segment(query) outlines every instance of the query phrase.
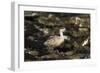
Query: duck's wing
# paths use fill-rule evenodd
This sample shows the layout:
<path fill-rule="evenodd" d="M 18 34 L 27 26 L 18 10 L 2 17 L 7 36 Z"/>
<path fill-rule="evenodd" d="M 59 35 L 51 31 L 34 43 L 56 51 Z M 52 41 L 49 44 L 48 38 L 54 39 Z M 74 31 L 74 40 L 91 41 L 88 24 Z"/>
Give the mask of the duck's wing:
<path fill-rule="evenodd" d="M 55 47 L 60 45 L 64 40 L 64 39 L 59 36 L 55 36 L 49 39 L 44 43 L 45 45 Z"/>

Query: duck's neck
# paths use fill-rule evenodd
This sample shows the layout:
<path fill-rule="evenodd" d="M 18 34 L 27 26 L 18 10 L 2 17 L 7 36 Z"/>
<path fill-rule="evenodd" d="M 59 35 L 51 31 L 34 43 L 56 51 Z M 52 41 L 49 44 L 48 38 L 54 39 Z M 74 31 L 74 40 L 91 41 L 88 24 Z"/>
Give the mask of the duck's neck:
<path fill-rule="evenodd" d="M 64 37 L 63 34 L 63 33 L 64 32 L 60 31 L 60 37 Z"/>

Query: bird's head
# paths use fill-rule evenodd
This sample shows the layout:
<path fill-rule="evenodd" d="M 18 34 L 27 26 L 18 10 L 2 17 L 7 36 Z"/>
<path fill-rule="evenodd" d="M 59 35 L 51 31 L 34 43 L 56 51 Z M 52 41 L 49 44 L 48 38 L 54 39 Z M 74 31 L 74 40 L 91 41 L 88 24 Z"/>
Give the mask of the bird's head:
<path fill-rule="evenodd" d="M 66 31 L 66 30 L 64 27 L 59 30 L 62 32 Z"/>

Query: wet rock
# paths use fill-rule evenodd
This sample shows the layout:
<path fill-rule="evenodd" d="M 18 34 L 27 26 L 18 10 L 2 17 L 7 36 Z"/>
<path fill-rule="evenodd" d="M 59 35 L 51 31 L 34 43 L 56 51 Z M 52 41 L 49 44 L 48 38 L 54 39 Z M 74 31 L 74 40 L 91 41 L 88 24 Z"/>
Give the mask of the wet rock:
<path fill-rule="evenodd" d="M 67 51 L 69 52 L 65 52 L 65 55 L 69 56 L 74 54 L 74 51 Z"/>
<path fill-rule="evenodd" d="M 80 59 L 80 54 L 75 54 L 77 55 L 68 56 L 69 59 Z"/>
<path fill-rule="evenodd" d="M 82 31 L 88 32 L 87 31 L 90 29 L 86 28 L 79 28 L 79 31 L 83 32 Z"/>
<path fill-rule="evenodd" d="M 60 57 L 56 54 L 47 54 L 49 55 L 44 55 L 39 58 L 44 59 L 48 60 L 51 59 L 56 59 Z"/>
<path fill-rule="evenodd" d="M 35 56 L 39 55 L 39 52 L 37 51 L 29 51 L 29 54 L 33 56 Z"/>
<path fill-rule="evenodd" d="M 75 48 L 79 48 L 81 46 L 75 41 L 73 44 Z"/>

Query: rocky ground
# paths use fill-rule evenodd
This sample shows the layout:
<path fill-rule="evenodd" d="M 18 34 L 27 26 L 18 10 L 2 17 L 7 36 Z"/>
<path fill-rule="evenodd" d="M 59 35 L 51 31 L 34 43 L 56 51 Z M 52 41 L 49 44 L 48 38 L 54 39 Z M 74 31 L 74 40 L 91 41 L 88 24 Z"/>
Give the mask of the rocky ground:
<path fill-rule="evenodd" d="M 24 34 L 24 46 L 24 60 L 27 61 L 35 61 L 52 60 L 60 60 L 67 59 L 65 60 L 76 59 L 89 59 L 90 57 L 90 15 L 88 14 L 83 14 L 67 13 L 61 13 L 45 12 L 39 12 L 25 11 L 24 14 Z M 64 40 L 64 42 L 59 46 L 54 48 L 53 47 L 53 52 L 51 49 L 51 53 L 49 48 L 52 48 L 52 47 L 45 46 L 44 43 L 50 36 L 55 35 L 59 35 L 59 30 L 62 26 L 63 27 L 67 30 L 64 33 L 64 35 L 69 37 L 69 40 Z"/>

